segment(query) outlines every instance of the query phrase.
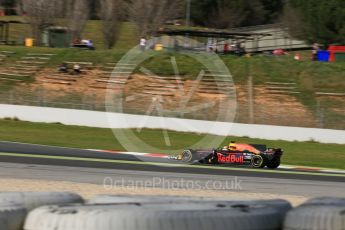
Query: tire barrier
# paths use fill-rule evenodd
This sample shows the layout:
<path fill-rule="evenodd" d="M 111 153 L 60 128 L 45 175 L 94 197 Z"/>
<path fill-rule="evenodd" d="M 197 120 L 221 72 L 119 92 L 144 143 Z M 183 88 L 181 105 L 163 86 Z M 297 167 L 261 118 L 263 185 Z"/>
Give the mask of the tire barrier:
<path fill-rule="evenodd" d="M 0 203 L 0 229 L 3 230 L 21 230 L 26 217 L 27 211 L 24 207 L 16 205 L 9 203 L 8 204 L 4 203 Z"/>
<path fill-rule="evenodd" d="M 345 198 L 335 198 L 327 197 L 311 199 L 293 210 L 290 203 L 284 200 L 254 200 L 250 201 L 230 200 L 218 200 L 214 198 L 200 198 L 180 196 L 161 196 L 99 195 L 94 197 L 84 204 L 82 199 L 78 194 L 64 192 L 60 193 L 54 192 L 2 192 L 0 196 L 0 230 L 114 230 L 163 230 L 192 230 L 196 229 L 205 230 L 211 229 L 216 230 L 345 230 Z"/>
<path fill-rule="evenodd" d="M 176 196 L 150 196 L 144 195 L 140 196 L 122 195 L 99 195 L 92 198 L 87 202 L 90 204 L 114 204 L 137 203 L 184 203 L 188 202 L 193 203 L 216 203 L 220 202 L 225 203 L 229 205 L 257 205 L 266 206 L 270 208 L 274 208 L 284 213 L 288 212 L 292 208 L 291 204 L 287 201 L 279 199 L 271 200 L 256 200 L 248 201 L 220 200 L 209 198 L 188 197 Z"/>
<path fill-rule="evenodd" d="M 78 195 L 73 193 L 65 192 L 0 192 L 0 203 L 10 203 L 22 206 L 28 210 L 31 210 L 38 207 L 46 205 L 56 205 L 72 203 L 84 203 L 83 199 Z"/>
<path fill-rule="evenodd" d="M 285 213 L 285 214 L 292 209 L 291 203 L 285 200 L 279 199 L 274 199 L 272 200 L 267 200 L 249 201 L 246 202 L 252 202 L 258 205 L 263 205 L 269 207 L 274 208 L 281 212 Z"/>
<path fill-rule="evenodd" d="M 181 203 L 191 201 L 189 202 L 206 201 L 211 200 L 207 198 L 202 198 L 183 196 L 164 196 L 142 195 L 109 195 L 103 194 L 105 195 L 98 195 L 94 197 L 87 201 L 88 204 L 116 204 L 137 203 L 146 203 L 144 204 L 153 203 Z"/>
<path fill-rule="evenodd" d="M 316 198 L 308 201 L 297 208 L 292 210 L 288 213 L 284 223 L 284 230 L 345 230 L 345 199 L 337 198 Z"/>
<path fill-rule="evenodd" d="M 24 230 L 64 230 L 68 229 L 79 230 L 96 230 L 100 229 L 105 230 L 163 230 L 192 230 L 196 229 L 205 230 L 226 230 L 230 229 L 235 230 L 276 230 L 280 229 L 285 215 L 273 208 L 264 207 L 260 205 L 229 205 L 225 202 L 220 202 L 216 203 L 189 203 L 185 204 L 181 203 L 157 204 L 131 203 L 127 204 L 93 205 L 92 204 L 84 205 L 47 206 L 39 208 L 29 213 L 24 226 Z"/>
<path fill-rule="evenodd" d="M 337 206 L 341 206 L 345 207 L 345 198 L 340 198 L 324 197 L 320 197 L 322 198 L 317 198 L 311 199 L 307 201 L 303 204 L 302 204 L 303 206 L 320 205 L 326 205 Z"/>

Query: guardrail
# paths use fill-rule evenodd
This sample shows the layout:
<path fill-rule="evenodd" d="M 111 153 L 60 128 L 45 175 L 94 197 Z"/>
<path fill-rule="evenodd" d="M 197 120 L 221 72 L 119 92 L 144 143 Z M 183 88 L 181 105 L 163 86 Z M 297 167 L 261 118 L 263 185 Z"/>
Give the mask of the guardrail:
<path fill-rule="evenodd" d="M 272 140 L 301 141 L 315 141 L 323 143 L 330 143 L 345 144 L 345 130 L 339 130 L 291 127 L 264 125 L 254 125 L 234 123 L 196 120 L 176 118 L 160 117 L 140 115 L 100 112 L 79 110 L 24 106 L 0 104 L 0 118 L 17 118 L 24 121 L 39 122 L 54 123 L 58 122 L 63 124 L 104 128 L 112 128 L 121 129 L 138 128 L 163 129 L 184 132 L 189 132 L 228 136 L 247 136 L 251 138 L 256 138 Z"/>

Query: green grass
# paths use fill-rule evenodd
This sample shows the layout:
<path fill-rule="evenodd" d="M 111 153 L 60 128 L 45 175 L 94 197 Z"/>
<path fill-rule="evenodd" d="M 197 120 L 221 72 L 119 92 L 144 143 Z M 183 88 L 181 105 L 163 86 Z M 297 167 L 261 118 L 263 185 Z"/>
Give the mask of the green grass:
<path fill-rule="evenodd" d="M 80 148 L 105 149 L 114 150 L 125 150 L 114 136 L 111 130 L 107 129 L 82 127 L 76 126 L 67 126 L 59 124 L 32 123 L 28 122 L 9 120 L 0 120 L 0 140 L 57 146 Z M 224 146 L 231 140 L 248 143 L 266 144 L 271 147 L 281 147 L 286 151 L 282 163 L 287 164 L 308 166 L 332 168 L 345 169 L 345 145 L 329 144 L 324 144 L 312 142 L 298 142 L 276 141 L 254 139 L 243 137 L 226 137 L 223 143 Z M 187 133 L 181 133 L 169 131 L 169 135 L 173 144 L 173 149 L 177 149 L 184 148 L 197 142 L 203 135 Z M 137 134 L 140 139 L 151 145 L 161 149 L 168 150 L 165 144 L 161 130 L 142 130 L 142 132 Z M 172 149 L 170 153 L 177 154 Z"/>

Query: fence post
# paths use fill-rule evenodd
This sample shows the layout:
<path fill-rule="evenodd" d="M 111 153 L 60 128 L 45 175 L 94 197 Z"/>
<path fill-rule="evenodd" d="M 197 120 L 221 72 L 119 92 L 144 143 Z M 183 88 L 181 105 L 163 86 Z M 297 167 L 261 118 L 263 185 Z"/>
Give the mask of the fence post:
<path fill-rule="evenodd" d="M 43 90 L 41 86 L 38 91 L 38 96 L 37 94 L 38 100 L 38 106 L 40 106 L 44 107 L 43 102 Z"/>
<path fill-rule="evenodd" d="M 324 111 L 322 107 L 321 106 L 321 101 L 319 97 L 317 97 L 317 107 L 316 105 L 317 111 L 317 118 L 318 116 L 320 128 L 324 128 Z"/>
<path fill-rule="evenodd" d="M 248 96 L 249 114 L 249 124 L 253 124 L 254 122 L 254 103 L 253 82 L 253 78 L 251 74 L 250 68 L 249 57 L 246 61 L 246 70 L 248 78 Z"/>
<path fill-rule="evenodd" d="M 14 89 L 13 88 L 10 92 L 9 99 L 9 104 L 14 104 L 14 97 L 15 99 L 14 95 L 15 91 L 14 93 Z"/>

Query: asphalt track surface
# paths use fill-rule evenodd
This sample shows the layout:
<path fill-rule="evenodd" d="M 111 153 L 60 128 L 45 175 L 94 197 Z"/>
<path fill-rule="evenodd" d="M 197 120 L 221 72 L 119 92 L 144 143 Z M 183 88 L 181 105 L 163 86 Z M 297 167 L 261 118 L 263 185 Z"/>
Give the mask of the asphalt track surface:
<path fill-rule="evenodd" d="M 345 186 L 345 174 L 281 170 L 253 169 L 228 167 L 202 166 L 193 166 L 181 164 L 174 160 L 148 157 L 140 157 L 124 154 L 114 154 L 106 152 L 97 152 L 86 150 L 54 147 L 7 142 L 0 142 L 0 178 L 40 179 L 98 184 L 104 184 L 104 178 L 110 178 L 111 182 L 123 185 L 141 182 L 149 186 L 166 188 L 172 182 L 179 182 L 175 185 L 183 188 L 195 181 L 198 189 L 212 189 L 208 187 L 210 181 L 217 181 L 220 189 L 230 190 L 239 188 L 229 188 L 228 184 L 237 180 L 241 182 L 241 191 L 251 192 L 274 193 L 292 195 L 315 196 L 344 196 Z"/>

